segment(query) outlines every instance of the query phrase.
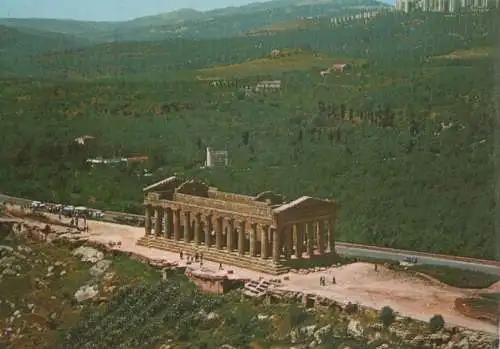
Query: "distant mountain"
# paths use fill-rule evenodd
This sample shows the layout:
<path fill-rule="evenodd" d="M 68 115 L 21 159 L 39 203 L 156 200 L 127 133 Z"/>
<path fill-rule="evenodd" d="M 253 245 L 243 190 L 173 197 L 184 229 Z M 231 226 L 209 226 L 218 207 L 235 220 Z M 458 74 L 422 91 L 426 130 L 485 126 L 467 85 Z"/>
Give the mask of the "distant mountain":
<path fill-rule="evenodd" d="M 64 34 L 28 28 L 16 28 L 0 25 L 0 76 L 11 75 L 23 75 L 42 74 L 40 70 L 34 71 L 27 68 L 34 66 L 32 61 L 36 61 L 38 54 L 52 52 L 61 52 L 84 47 L 92 43 L 87 40 Z"/>
<path fill-rule="evenodd" d="M 47 51 L 57 51 L 85 46 L 91 43 L 90 41 L 65 34 L 28 28 L 14 28 L 3 25 L 0 25 L 0 50 L 5 53 L 2 55 L 22 53 L 37 53 Z"/>
<path fill-rule="evenodd" d="M 158 25 L 173 24 L 178 23 L 183 21 L 187 21 L 198 20 L 203 19 L 205 12 L 197 11 L 193 9 L 181 9 L 176 11 L 164 13 L 156 15 L 141 17 L 126 22 L 125 21 L 126 25 L 135 26 L 153 26 Z"/>
<path fill-rule="evenodd" d="M 308 17 L 325 16 L 334 16 L 347 11 L 358 11 L 363 8 L 384 8 L 390 6 L 377 0 L 275 0 L 236 7 L 229 7 L 202 12 L 191 9 L 182 9 L 177 11 L 151 16 L 137 18 L 129 21 L 119 22 L 94 22 L 48 19 L 0 19 L 0 25 L 19 28 L 28 28 L 66 34 L 99 42 L 122 41 L 153 41 L 172 38 L 186 38 L 190 39 L 232 37 L 252 29 L 270 25 L 275 22 L 295 20 Z"/>
<path fill-rule="evenodd" d="M 33 29 L 50 32 L 60 33 L 88 39 L 90 34 L 91 37 L 107 31 L 113 30 L 117 26 L 117 22 L 97 22 L 85 21 L 38 18 L 0 18 L 0 25 L 18 28 Z"/>

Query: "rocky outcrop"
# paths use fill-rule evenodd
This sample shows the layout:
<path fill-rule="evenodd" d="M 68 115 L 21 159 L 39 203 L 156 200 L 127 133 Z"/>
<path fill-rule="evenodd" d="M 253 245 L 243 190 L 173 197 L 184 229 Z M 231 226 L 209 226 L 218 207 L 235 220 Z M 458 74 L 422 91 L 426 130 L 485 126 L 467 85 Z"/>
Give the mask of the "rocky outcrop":
<path fill-rule="evenodd" d="M 405 319 L 400 319 L 388 328 L 391 339 L 395 338 L 403 344 L 440 349 L 491 349 L 495 339 L 491 334 L 455 327 L 431 333 L 427 323 L 411 320 L 411 327 Z M 345 324 L 345 328 L 341 331 L 336 326 L 332 331 L 339 331 L 338 338 L 345 334 L 354 339 L 362 339 L 380 342 L 379 348 L 395 348 L 392 340 L 383 343 L 383 332 L 387 333 L 381 323 L 364 324 L 360 319 L 374 317 L 374 310 L 357 304 L 340 304 L 330 299 L 306 293 L 285 291 L 279 289 L 269 288 L 267 297 L 273 298 L 273 302 L 303 303 L 306 298 L 313 308 L 334 308 L 338 309 Z M 322 328 L 319 334 L 319 328 L 308 326 L 301 329 L 292 331 L 289 336 L 292 343 L 306 343 L 306 347 L 315 346 L 322 343 L 317 339 L 326 333 L 328 328 Z"/>
<path fill-rule="evenodd" d="M 444 330 L 433 333 L 424 333 L 423 329 L 414 328 L 410 329 L 408 324 L 400 322 L 395 323 L 385 330 L 381 323 L 373 323 L 370 325 L 363 325 L 361 320 L 342 317 L 342 324 L 320 326 L 316 325 L 311 325 L 295 328 L 289 332 L 285 339 L 295 346 L 293 348 L 312 348 L 327 342 L 331 337 L 339 339 L 351 338 L 362 342 L 366 342 L 370 348 L 385 349 L 392 349 L 410 346 L 417 348 L 456 349 L 488 349 L 497 348 L 492 346 L 494 339 L 490 336 L 471 331 L 456 329 L 448 331 Z M 338 348 L 348 348 L 342 346 Z"/>
<path fill-rule="evenodd" d="M 476 301 L 481 301 L 482 297 L 478 296 L 473 298 L 457 298 L 454 303 L 455 309 L 465 316 L 476 319 L 489 322 L 493 324 L 497 324 L 500 319 L 500 315 L 498 313 L 498 304 L 495 304 L 495 302 L 491 302 L 491 309 L 488 309 L 488 311 L 481 311 L 472 307 L 469 303 Z"/>
<path fill-rule="evenodd" d="M 218 294 L 222 294 L 226 293 L 237 285 L 238 281 L 231 280 L 225 275 L 220 275 L 208 272 L 200 271 L 187 268 L 184 274 L 197 285 L 202 291 L 210 293 Z"/>

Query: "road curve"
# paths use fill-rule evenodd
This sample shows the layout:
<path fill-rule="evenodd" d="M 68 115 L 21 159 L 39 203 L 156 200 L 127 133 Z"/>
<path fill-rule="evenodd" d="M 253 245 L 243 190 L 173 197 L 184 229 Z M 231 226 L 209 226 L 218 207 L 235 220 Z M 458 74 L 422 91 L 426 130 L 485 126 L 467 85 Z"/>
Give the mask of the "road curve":
<path fill-rule="evenodd" d="M 476 262 L 468 262 L 456 260 L 451 256 L 445 258 L 441 256 L 434 257 L 427 254 L 423 256 L 417 252 L 411 251 L 398 250 L 398 252 L 381 251 L 375 247 L 368 246 L 364 247 L 356 247 L 346 246 L 341 243 L 336 243 L 336 249 L 339 254 L 348 256 L 373 258 L 397 261 L 403 261 L 404 257 L 410 255 L 414 255 L 418 257 L 418 263 L 423 264 L 449 267 L 466 270 L 478 271 L 497 276 L 500 276 L 500 267 L 497 265 L 487 264 Z"/>
<path fill-rule="evenodd" d="M 423 264 L 450 267 L 459 269 L 484 272 L 493 275 L 500 276 L 500 263 L 497 261 L 476 259 L 458 256 L 434 254 L 422 252 L 387 248 L 375 246 L 348 243 L 340 242 L 336 242 L 336 249 L 339 254 L 348 256 L 374 258 L 398 261 L 403 261 L 404 257 L 410 255 L 418 257 L 419 264 Z M 26 204 L 32 201 L 28 199 L 9 196 L 0 193 L 0 201 L 9 201 L 14 204 L 21 205 Z M 129 217 L 144 218 L 144 216 L 132 214 L 110 211 L 104 211 L 105 215 L 116 217 L 120 215 Z"/>

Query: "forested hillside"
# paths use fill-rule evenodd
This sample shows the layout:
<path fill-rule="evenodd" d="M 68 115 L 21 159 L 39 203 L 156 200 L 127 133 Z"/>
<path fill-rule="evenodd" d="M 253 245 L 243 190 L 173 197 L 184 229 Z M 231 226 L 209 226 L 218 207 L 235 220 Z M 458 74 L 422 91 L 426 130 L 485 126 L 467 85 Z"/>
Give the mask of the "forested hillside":
<path fill-rule="evenodd" d="M 22 61 L 24 74 L 0 80 L 0 124 L 4 147 L 0 151 L 0 192 L 46 200 L 140 212 L 141 187 L 176 172 L 198 177 L 223 190 L 254 194 L 268 189 L 285 194 L 289 200 L 301 195 L 335 198 L 340 204 L 337 234 L 341 240 L 494 259 L 493 197 L 493 86 L 494 39 L 498 37 L 497 12 L 448 16 L 436 13 L 404 15 L 389 12 L 370 21 L 332 27 L 327 19 L 312 28 L 284 31 L 272 36 L 194 41 L 166 41 L 150 43 L 112 43 L 55 53 L 34 55 Z M 113 167 L 88 167 L 84 160 L 90 157 L 136 156 L 147 155 L 150 163 Z M 230 168 L 201 169 L 206 145 L 230 151 Z M 260 79 L 281 79 L 281 91 L 246 93 L 241 87 L 255 85 Z M 352 62 L 352 68 L 344 73 L 333 72 L 323 79 L 319 71 L 341 62 Z M 85 146 L 76 145 L 73 138 L 85 135 L 97 137 Z M 279 49 L 287 55 L 270 57 L 272 49 Z M 218 87 L 210 82 L 218 77 L 227 82 Z M 143 166 L 154 173 L 152 177 L 143 177 Z"/>

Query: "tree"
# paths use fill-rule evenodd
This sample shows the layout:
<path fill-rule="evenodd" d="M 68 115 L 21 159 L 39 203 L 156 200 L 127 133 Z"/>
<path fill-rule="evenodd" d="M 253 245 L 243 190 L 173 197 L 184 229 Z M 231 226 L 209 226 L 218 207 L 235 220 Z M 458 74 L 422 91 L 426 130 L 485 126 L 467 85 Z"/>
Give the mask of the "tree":
<path fill-rule="evenodd" d="M 429 328 L 434 332 L 436 332 L 444 328 L 445 323 L 444 319 L 442 315 L 435 315 L 430 319 L 429 324 Z"/>
<path fill-rule="evenodd" d="M 416 137 L 419 133 L 419 125 L 415 119 L 411 119 L 409 129 L 409 133 L 411 137 Z"/>
<path fill-rule="evenodd" d="M 385 327 L 389 327 L 394 321 L 395 320 L 395 316 L 394 312 L 392 308 L 388 306 L 384 306 L 381 310 L 379 316 L 380 321 L 382 322 Z"/>
<path fill-rule="evenodd" d="M 343 120 L 345 119 L 346 113 L 346 107 L 344 103 L 343 102 L 340 106 L 340 119 Z"/>
<path fill-rule="evenodd" d="M 249 133 L 248 131 L 244 131 L 242 135 L 242 141 L 245 146 L 248 146 L 249 142 Z"/>
<path fill-rule="evenodd" d="M 299 143 L 302 143 L 303 139 L 303 131 L 301 128 L 299 131 L 298 139 Z"/>

